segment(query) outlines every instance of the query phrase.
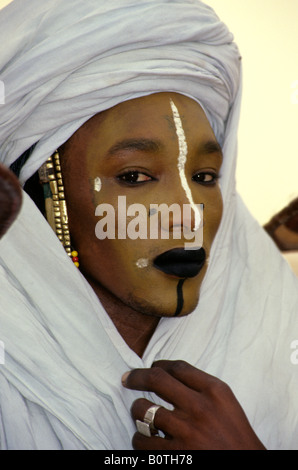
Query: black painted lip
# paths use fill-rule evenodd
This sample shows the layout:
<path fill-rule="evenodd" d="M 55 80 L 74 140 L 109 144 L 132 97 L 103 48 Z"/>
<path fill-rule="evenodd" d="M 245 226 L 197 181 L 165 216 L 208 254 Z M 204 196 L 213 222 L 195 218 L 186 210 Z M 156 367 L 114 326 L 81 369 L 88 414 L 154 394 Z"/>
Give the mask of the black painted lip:
<path fill-rule="evenodd" d="M 176 248 L 163 253 L 155 258 L 153 265 L 158 269 L 167 274 L 175 276 L 181 278 L 191 278 L 196 276 L 201 270 L 205 263 L 206 257 L 206 253 L 203 247 L 197 250 L 186 250 L 183 248 Z"/>

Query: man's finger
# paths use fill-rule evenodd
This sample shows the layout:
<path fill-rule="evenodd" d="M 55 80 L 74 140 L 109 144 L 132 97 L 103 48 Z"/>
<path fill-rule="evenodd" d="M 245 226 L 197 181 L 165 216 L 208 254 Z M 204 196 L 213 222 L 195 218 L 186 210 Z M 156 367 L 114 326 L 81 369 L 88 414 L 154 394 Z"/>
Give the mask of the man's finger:
<path fill-rule="evenodd" d="M 125 374 L 122 380 L 123 386 L 130 389 L 144 391 L 150 391 L 155 393 L 162 399 L 178 408 L 186 410 L 193 399 L 198 399 L 194 395 L 195 392 L 187 387 L 177 379 L 162 368 L 156 367 L 148 369 L 134 369 L 129 374 Z"/>
<path fill-rule="evenodd" d="M 161 406 L 155 412 L 153 420 L 151 420 L 152 424 L 157 430 L 161 430 L 164 434 L 169 435 L 173 430 L 177 424 L 177 419 L 173 413 L 173 412 Z M 134 420 L 144 422 L 145 415 L 151 407 L 159 406 L 147 400 L 142 398 L 135 400 L 131 408 L 131 413 Z"/>
<path fill-rule="evenodd" d="M 156 367 L 165 371 L 171 376 L 179 381 L 189 388 L 195 391 L 200 392 L 206 391 L 213 387 L 219 383 L 224 383 L 215 377 L 199 369 L 198 369 L 186 362 L 181 360 L 177 361 L 160 360 L 152 364 L 152 368 Z"/>

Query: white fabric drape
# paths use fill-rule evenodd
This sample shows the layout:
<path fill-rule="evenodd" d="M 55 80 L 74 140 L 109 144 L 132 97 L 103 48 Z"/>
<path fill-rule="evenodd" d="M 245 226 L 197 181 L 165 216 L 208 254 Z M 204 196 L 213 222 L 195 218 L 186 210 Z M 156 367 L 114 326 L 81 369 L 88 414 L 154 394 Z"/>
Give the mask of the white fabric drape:
<path fill-rule="evenodd" d="M 130 407 L 134 399 L 144 395 L 159 403 L 154 395 L 123 389 L 120 378 L 126 370 L 137 367 L 149 367 L 156 359 L 183 359 L 228 382 L 264 445 L 271 449 L 298 448 L 298 369 L 291 359 L 291 343 L 298 338 L 298 281 L 271 241 L 244 206 L 235 189 L 235 172 L 241 92 L 241 74 L 238 51 L 229 32 L 209 7 L 198 1 L 137 0 L 133 1 L 65 0 L 15 0 L 0 13 L 0 34 L 3 47 L 0 53 L 0 79 L 5 82 L 6 102 L 1 108 L 0 125 L 0 159 L 9 166 L 31 145 L 38 142 L 21 174 L 22 183 L 89 117 L 124 100 L 160 91 L 175 91 L 189 96 L 201 103 L 223 148 L 224 158 L 221 184 L 225 206 L 223 220 L 213 246 L 210 263 L 196 310 L 188 317 L 161 320 L 142 359 L 132 352 L 120 336 L 90 287 L 66 255 L 60 243 L 29 197 L 25 196 L 21 215 L 0 243 L 0 339 L 5 345 L 5 364 L 0 365 L 0 441 L 2 449 L 130 449 L 135 426 L 130 416 Z"/>

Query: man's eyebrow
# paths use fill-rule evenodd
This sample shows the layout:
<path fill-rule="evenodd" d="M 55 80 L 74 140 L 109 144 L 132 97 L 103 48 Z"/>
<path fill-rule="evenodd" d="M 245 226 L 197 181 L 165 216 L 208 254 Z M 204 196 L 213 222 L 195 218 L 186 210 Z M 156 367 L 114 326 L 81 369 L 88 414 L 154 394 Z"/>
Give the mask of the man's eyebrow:
<path fill-rule="evenodd" d="M 146 138 L 129 138 L 118 141 L 110 147 L 106 154 L 107 158 L 115 156 L 122 151 L 132 151 L 137 150 L 145 152 L 157 152 L 161 150 L 164 146 L 160 140 L 156 139 L 154 140 Z M 215 140 L 209 140 L 199 145 L 199 154 L 207 154 L 218 153 L 222 158 L 222 150 L 220 144 Z"/>
<path fill-rule="evenodd" d="M 129 138 L 131 139 L 126 139 L 116 142 L 108 151 L 106 155 L 108 157 L 114 156 L 116 154 L 124 150 L 132 151 L 137 150 L 147 152 L 156 152 L 160 150 L 163 146 L 159 140 L 155 140 L 144 138 L 137 139 L 135 138 Z"/>
<path fill-rule="evenodd" d="M 210 140 L 201 145 L 199 149 L 200 153 L 208 154 L 217 153 L 221 155 L 222 158 L 223 156 L 222 148 L 216 140 Z"/>

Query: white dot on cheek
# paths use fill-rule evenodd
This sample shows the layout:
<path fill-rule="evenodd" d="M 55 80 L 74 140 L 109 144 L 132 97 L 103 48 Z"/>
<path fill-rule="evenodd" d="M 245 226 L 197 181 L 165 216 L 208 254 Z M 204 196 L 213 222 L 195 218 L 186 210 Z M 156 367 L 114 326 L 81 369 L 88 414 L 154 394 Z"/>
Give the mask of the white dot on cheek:
<path fill-rule="evenodd" d="M 101 179 L 98 177 L 97 176 L 94 180 L 94 189 L 96 192 L 100 192 L 102 185 Z"/>
<path fill-rule="evenodd" d="M 149 260 L 145 258 L 143 258 L 139 259 L 136 263 L 136 266 L 141 269 L 148 267 L 149 263 Z"/>

